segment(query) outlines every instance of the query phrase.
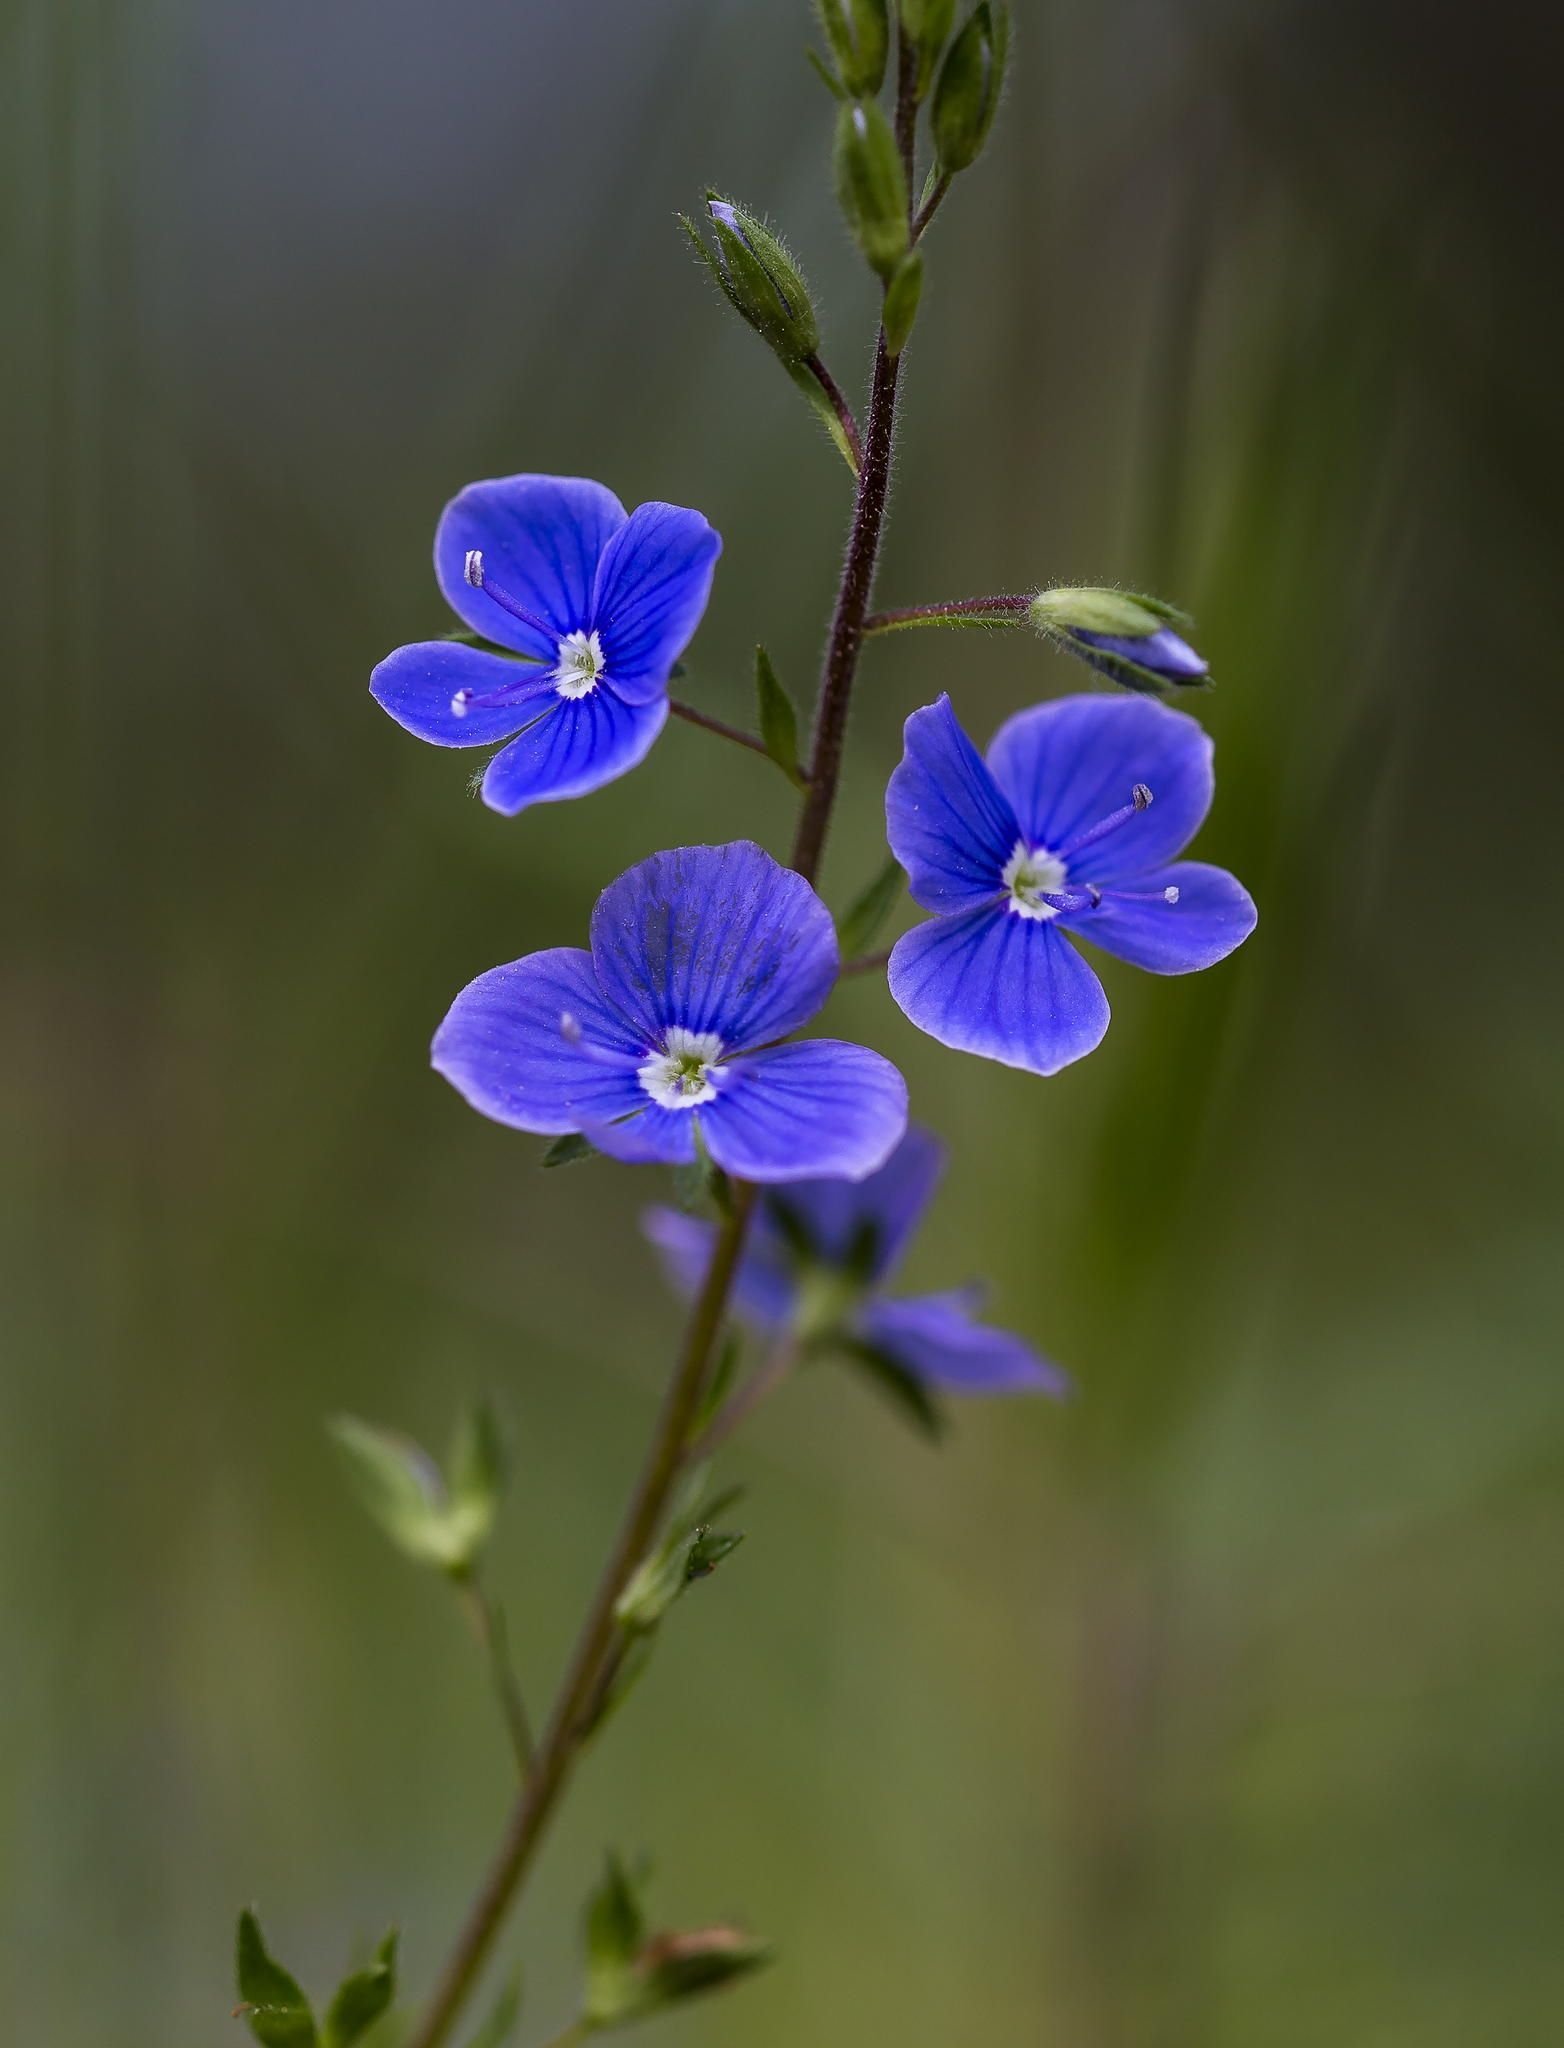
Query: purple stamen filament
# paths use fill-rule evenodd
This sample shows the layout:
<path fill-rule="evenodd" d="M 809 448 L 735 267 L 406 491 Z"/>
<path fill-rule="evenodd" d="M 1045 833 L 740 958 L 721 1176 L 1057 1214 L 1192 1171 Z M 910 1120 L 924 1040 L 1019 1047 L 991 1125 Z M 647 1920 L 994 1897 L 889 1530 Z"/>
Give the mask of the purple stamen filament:
<path fill-rule="evenodd" d="M 464 560 L 464 578 L 470 586 L 480 590 L 505 611 L 543 636 L 546 641 L 557 643 L 561 637 L 547 621 L 525 608 L 501 586 L 494 583 L 485 572 L 482 550 L 468 550 Z"/>
<path fill-rule="evenodd" d="M 1130 803 L 1114 811 L 1094 825 L 1077 834 L 1064 845 L 1054 851 L 1055 858 L 1065 861 L 1086 847 L 1097 842 L 1149 807 L 1153 801 L 1153 793 L 1147 785 L 1137 782 L 1132 789 Z"/>

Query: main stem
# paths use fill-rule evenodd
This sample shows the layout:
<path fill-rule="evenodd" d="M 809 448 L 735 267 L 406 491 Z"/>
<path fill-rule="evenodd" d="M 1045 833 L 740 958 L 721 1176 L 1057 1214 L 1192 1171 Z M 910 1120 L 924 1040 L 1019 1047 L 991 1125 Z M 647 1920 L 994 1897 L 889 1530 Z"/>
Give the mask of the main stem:
<path fill-rule="evenodd" d="M 734 1184 L 732 1208 L 720 1231 L 710 1267 L 693 1306 L 680 1353 L 639 1478 L 576 1642 L 553 1709 L 500 1845 L 408 2048 L 443 2048 L 528 1871 L 577 1760 L 581 1732 L 616 1637 L 614 1609 L 622 1590 L 656 1535 L 685 1456 L 728 1302 L 755 1195 L 752 1186 Z M 812 883 L 818 871 L 838 786 L 849 706 L 887 506 L 899 363 L 887 353 L 883 332 L 879 336 L 854 514 L 816 706 L 808 784 L 795 836 L 791 865 Z"/>

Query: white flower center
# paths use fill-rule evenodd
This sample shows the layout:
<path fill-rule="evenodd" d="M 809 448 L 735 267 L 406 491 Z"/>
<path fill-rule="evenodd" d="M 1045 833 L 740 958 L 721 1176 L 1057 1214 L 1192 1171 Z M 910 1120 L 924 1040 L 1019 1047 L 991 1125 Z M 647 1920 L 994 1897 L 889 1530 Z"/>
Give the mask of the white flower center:
<path fill-rule="evenodd" d="M 713 1076 L 721 1074 L 722 1040 L 711 1032 L 693 1032 L 682 1027 L 670 1027 L 664 1035 L 663 1050 L 650 1056 L 637 1072 L 642 1087 L 658 1106 L 673 1109 L 691 1109 L 716 1097 L 718 1091 Z"/>
<path fill-rule="evenodd" d="M 574 630 L 558 642 L 557 663 L 550 677 L 560 697 L 573 700 L 587 697 L 604 679 L 605 657 L 598 633 Z"/>
<path fill-rule="evenodd" d="M 1002 873 L 1002 882 L 1011 894 L 1008 909 L 1025 918 L 1042 921 L 1056 917 L 1059 913 L 1055 907 L 1039 900 L 1042 894 L 1058 893 L 1067 887 L 1068 872 L 1063 861 L 1043 848 L 1033 848 L 1019 839 Z"/>

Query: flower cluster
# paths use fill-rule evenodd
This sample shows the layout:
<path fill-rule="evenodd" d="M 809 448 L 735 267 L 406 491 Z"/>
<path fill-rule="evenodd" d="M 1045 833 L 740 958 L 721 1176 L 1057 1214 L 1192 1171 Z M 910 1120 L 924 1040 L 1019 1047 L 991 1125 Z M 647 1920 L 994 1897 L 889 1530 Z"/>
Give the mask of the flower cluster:
<path fill-rule="evenodd" d="M 579 1134 L 596 1151 L 625 1163 L 708 1164 L 769 1189 L 737 1282 L 737 1305 L 754 1325 L 781 1329 L 821 1297 L 821 1275 L 855 1275 L 853 1289 L 833 1294 L 841 1327 L 925 1384 L 977 1391 L 1055 1383 L 1056 1374 L 1023 1344 L 976 1321 L 967 1294 L 887 1301 L 878 1292 L 931 1191 L 940 1156 L 929 1137 L 907 1131 L 907 1086 L 888 1060 L 861 1045 L 791 1037 L 826 1003 L 841 967 L 832 917 L 810 884 L 751 842 L 659 852 L 622 875 L 598 898 L 586 949 L 553 948 L 483 973 L 457 997 L 433 1042 L 433 1064 L 480 1112 L 531 1134 Z M 907 720 L 904 757 L 886 789 L 887 836 L 916 902 L 935 916 L 904 934 L 889 956 L 888 989 L 909 1019 L 941 1043 L 1047 1076 L 1092 1050 L 1108 1028 L 1108 1000 L 1077 939 L 1159 974 L 1211 966 L 1253 930 L 1253 902 L 1225 870 L 1180 858 L 1213 797 L 1212 744 L 1196 721 L 1145 696 L 1085 695 L 1044 703 L 1009 720 L 980 757 L 945 696 Z M 435 540 L 436 579 L 469 634 L 398 649 L 374 670 L 372 693 L 398 723 L 437 746 L 502 745 L 482 776 L 484 800 L 504 813 L 594 790 L 640 762 L 667 719 L 667 681 L 705 611 L 721 540 L 699 512 L 654 502 L 628 516 L 613 493 L 593 482 L 527 475 L 469 486 L 445 509 Z M 1110 593 L 1056 592 L 1034 602 L 1077 647 L 1190 679 L 1205 666 L 1156 614 Z M 682 1285 L 692 1284 L 709 1255 L 710 1225 L 656 1210 L 648 1226 Z M 1093 635 L 1086 622 L 1143 627 L 1140 637 Z"/>

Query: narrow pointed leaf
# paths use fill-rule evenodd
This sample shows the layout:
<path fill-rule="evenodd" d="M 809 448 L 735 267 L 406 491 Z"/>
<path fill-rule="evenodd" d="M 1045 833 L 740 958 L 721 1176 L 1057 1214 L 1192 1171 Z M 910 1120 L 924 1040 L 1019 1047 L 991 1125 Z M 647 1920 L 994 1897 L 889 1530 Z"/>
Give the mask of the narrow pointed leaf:
<path fill-rule="evenodd" d="M 239 1917 L 236 1942 L 236 1979 L 244 2015 L 255 2038 L 266 2048 L 316 2048 L 317 2037 L 312 2009 L 298 1982 L 268 1953 L 255 1912 L 246 1909 Z"/>
<path fill-rule="evenodd" d="M 544 1152 L 539 1163 L 542 1169 L 554 1169 L 600 1156 L 581 1133 L 566 1133 L 552 1141 Z"/>
<path fill-rule="evenodd" d="M 755 656 L 756 695 L 760 733 L 768 754 L 796 784 L 799 780 L 797 717 L 792 700 L 780 682 L 764 647 L 757 644 Z"/>
<path fill-rule="evenodd" d="M 344 1979 L 334 1996 L 324 2022 L 323 2048 L 348 2048 L 387 2011 L 395 1994 L 395 1964 L 398 1935 L 393 1929 L 382 1941 L 369 1965 Z"/>
<path fill-rule="evenodd" d="M 899 863 L 892 858 L 847 909 L 838 923 L 839 944 L 843 960 L 848 961 L 867 951 L 873 944 L 905 890 L 906 877 Z"/>

